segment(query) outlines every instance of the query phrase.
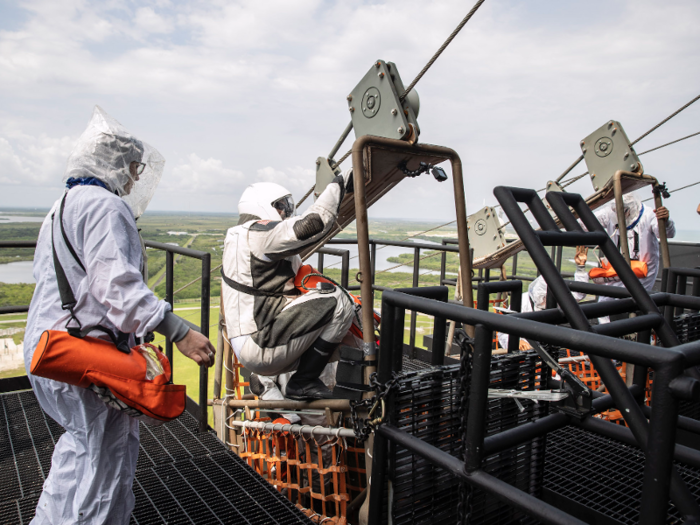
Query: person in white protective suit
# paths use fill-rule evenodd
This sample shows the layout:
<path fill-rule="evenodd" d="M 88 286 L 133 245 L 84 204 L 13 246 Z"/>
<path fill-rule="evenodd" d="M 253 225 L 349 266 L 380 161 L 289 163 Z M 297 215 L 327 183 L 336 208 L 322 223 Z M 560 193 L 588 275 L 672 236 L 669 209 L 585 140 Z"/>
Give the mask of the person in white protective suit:
<path fill-rule="evenodd" d="M 670 218 L 668 209 L 663 206 L 655 210 L 645 207 L 634 194 L 627 194 L 622 197 L 627 228 L 627 238 L 630 256 L 630 260 L 637 260 L 647 264 L 647 275 L 639 279 L 646 290 L 651 290 L 655 284 L 659 268 L 660 251 L 658 219 L 666 219 L 666 233 L 668 238 L 673 238 L 676 233 L 674 221 Z M 611 206 L 596 212 L 596 216 L 615 244 L 620 247 L 620 234 L 618 226 L 616 202 L 612 201 Z M 605 280 L 605 285 L 624 287 L 623 283 L 617 278 Z M 600 297 L 600 301 L 612 299 L 607 297 Z"/>
<path fill-rule="evenodd" d="M 521 313 L 525 312 L 540 311 L 546 308 L 547 289 L 547 284 L 542 274 L 529 284 L 527 292 L 522 294 L 521 305 Z M 587 248 L 584 246 L 577 246 L 574 260 L 576 267 L 574 275 L 574 280 L 578 282 L 588 282 L 589 278 L 586 268 L 587 254 Z M 500 347 L 504 349 L 508 349 L 509 335 L 505 333 L 498 333 L 498 339 Z M 523 351 L 531 349 L 531 345 L 524 339 L 520 339 L 519 346 L 519 350 Z M 573 297 L 578 301 L 582 301 L 587 295 L 581 292 L 572 292 Z"/>
<path fill-rule="evenodd" d="M 42 224 L 35 253 L 33 270 L 36 286 L 29 310 L 24 347 L 25 366 L 36 396 L 43 410 L 67 430 L 55 445 L 50 472 L 45 481 L 32 524 L 128 524 L 134 504 L 132 488 L 139 448 L 139 421 L 108 405 L 91 390 L 29 374 L 34 351 L 43 330 L 65 330 L 71 313 L 62 309 L 52 252 L 52 218 L 56 254 L 78 301 L 74 313 L 83 326 L 100 325 L 130 339 L 130 346 L 150 332 L 157 331 L 171 338 L 182 353 L 199 364 L 212 365 L 213 348 L 206 337 L 191 330 L 171 312 L 168 304 L 154 296 L 143 280 L 144 253 L 135 220 L 145 209 L 160 179 L 164 161 L 157 151 L 134 137 L 100 108 L 96 107 L 91 120 L 69 157 L 64 180 L 67 185 L 63 218 L 66 240 L 62 235 L 59 222 L 59 198 Z M 108 338 L 101 331 L 93 331 L 90 336 Z M 71 253 L 66 238 L 76 254 Z"/>
<path fill-rule="evenodd" d="M 249 186 L 241 196 L 238 206 L 240 216 L 238 225 L 228 230 L 224 247 L 222 275 L 224 283 L 222 290 L 228 335 L 239 362 L 258 377 L 251 377 L 252 390 L 258 383 L 262 399 L 275 399 L 267 391 L 275 391 L 274 376 L 296 371 L 282 388 L 286 397 L 299 400 L 332 398 L 332 393 L 319 378 L 350 326 L 354 313 L 354 305 L 343 289 L 329 285 L 325 290 L 312 290 L 301 296 L 294 286 L 294 278 L 302 264 L 299 254 L 304 248 L 317 242 L 334 225 L 350 174 L 349 170 L 344 176 L 337 176 L 319 196 L 315 203 L 301 216 L 294 216 L 295 208 L 290 192 L 275 183 L 256 183 Z"/>

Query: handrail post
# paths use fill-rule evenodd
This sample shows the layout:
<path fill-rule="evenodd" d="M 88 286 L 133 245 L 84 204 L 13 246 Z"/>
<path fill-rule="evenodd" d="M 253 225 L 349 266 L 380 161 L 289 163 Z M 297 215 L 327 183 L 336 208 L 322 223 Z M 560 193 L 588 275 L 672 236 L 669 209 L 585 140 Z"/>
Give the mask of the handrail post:
<path fill-rule="evenodd" d="M 200 328 L 201 332 L 205 337 L 209 338 L 210 311 L 210 285 L 211 263 L 211 254 L 207 253 L 202 256 L 201 304 L 201 323 Z M 206 432 L 208 427 L 208 406 L 207 402 L 208 394 L 208 367 L 205 365 L 200 365 L 199 403 L 200 416 L 199 425 L 199 432 Z"/>
<path fill-rule="evenodd" d="M 166 286 L 165 301 L 171 306 L 171 310 L 174 310 L 174 296 L 173 292 L 174 286 L 174 254 L 170 251 L 166 251 Z M 173 347 L 173 343 L 170 338 L 166 338 L 166 356 L 171 365 L 171 381 L 174 380 Z"/>

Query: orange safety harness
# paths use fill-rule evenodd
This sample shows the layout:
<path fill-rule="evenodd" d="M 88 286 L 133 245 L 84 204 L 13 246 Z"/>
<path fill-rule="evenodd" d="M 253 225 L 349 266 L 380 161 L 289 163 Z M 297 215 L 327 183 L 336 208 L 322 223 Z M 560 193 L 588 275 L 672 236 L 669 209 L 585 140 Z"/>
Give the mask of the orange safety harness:
<path fill-rule="evenodd" d="M 83 327 L 76 317 L 74 309 L 77 302 L 56 252 L 53 231 L 53 219 L 52 215 L 52 251 L 63 310 L 69 310 L 71 315 L 66 325 L 66 330 L 48 330 L 43 332 L 33 355 L 30 372 L 34 375 L 93 390 L 109 405 L 135 417 L 145 417 L 161 421 L 169 421 L 181 415 L 185 408 L 185 386 L 171 384 L 171 367 L 166 356 L 155 346 L 145 343 L 128 349 L 128 334 L 114 335 L 112 331 L 100 325 Z M 66 195 L 60 205 L 59 219 L 62 236 L 70 252 L 84 271 L 84 266 L 67 238 L 63 225 L 63 213 Z M 93 329 L 105 332 L 113 342 L 87 336 Z"/>
<path fill-rule="evenodd" d="M 337 284 L 321 274 L 310 265 L 302 265 L 295 276 L 294 283 L 295 288 L 301 293 L 304 294 L 312 290 L 316 289 L 319 283 Z M 349 330 L 353 335 L 361 339 L 363 338 L 361 326 L 354 321 Z M 361 299 L 353 294 L 348 293 L 356 305 L 361 307 L 362 303 Z M 378 324 L 382 321 L 380 317 L 376 312 L 373 312 L 374 321 Z"/>

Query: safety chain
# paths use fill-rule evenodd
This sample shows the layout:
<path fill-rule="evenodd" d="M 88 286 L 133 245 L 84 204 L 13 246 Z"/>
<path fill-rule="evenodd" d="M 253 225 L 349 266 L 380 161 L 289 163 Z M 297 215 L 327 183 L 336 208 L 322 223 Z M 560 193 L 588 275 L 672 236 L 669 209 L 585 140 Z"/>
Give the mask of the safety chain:
<path fill-rule="evenodd" d="M 471 376 L 471 364 L 474 340 L 470 338 L 462 328 L 455 331 L 454 341 L 459 345 L 461 350 L 460 363 L 460 406 L 459 410 L 460 416 L 461 439 L 460 448 L 460 456 L 466 463 L 466 434 L 468 415 L 468 410 L 469 388 Z M 467 483 L 463 481 L 460 484 L 458 509 L 459 523 L 463 525 L 468 525 L 471 521 L 473 488 Z"/>
<path fill-rule="evenodd" d="M 372 397 L 357 401 L 355 400 L 350 400 L 351 420 L 356 438 L 362 444 L 376 428 L 379 424 L 383 422 L 386 415 L 385 400 L 393 388 L 395 388 L 399 381 L 406 374 L 398 373 L 392 374 L 392 379 L 383 384 L 377 380 L 377 372 L 371 374 L 369 379 L 370 385 L 376 392 Z M 371 407 L 366 418 L 360 418 L 358 414 L 358 408 L 362 407 Z M 382 409 L 381 416 L 374 418 L 373 417 L 380 404 Z"/>

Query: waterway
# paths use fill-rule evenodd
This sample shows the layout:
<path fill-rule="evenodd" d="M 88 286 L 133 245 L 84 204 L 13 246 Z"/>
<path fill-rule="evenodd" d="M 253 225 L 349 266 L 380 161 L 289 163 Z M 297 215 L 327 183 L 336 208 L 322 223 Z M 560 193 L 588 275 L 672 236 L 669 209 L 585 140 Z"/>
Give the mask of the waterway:
<path fill-rule="evenodd" d="M 35 283 L 33 276 L 33 261 L 19 261 L 0 265 L 0 282 L 9 284 L 26 283 Z"/>
<path fill-rule="evenodd" d="M 12 223 L 25 222 L 43 222 L 45 216 L 33 216 L 15 215 L 0 213 L 0 224 Z"/>

